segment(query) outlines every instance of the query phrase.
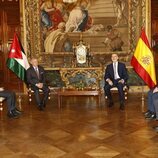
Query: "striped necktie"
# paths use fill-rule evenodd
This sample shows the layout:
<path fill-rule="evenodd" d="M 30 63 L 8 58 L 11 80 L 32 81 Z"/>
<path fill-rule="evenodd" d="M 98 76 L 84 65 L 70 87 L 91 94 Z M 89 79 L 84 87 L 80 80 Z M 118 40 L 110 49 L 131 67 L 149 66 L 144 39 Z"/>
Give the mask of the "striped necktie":
<path fill-rule="evenodd" d="M 37 76 L 39 80 L 39 72 L 38 67 L 35 67 L 35 71 L 37 75 Z"/>

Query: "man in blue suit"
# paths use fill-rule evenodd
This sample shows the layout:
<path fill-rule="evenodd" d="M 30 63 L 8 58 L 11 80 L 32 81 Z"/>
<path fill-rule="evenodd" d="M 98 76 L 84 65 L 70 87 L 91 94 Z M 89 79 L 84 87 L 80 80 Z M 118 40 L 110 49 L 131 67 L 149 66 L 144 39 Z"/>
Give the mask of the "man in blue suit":
<path fill-rule="evenodd" d="M 105 85 L 104 88 L 105 94 L 108 98 L 109 103 L 109 107 L 113 106 L 113 102 L 110 89 L 113 87 L 117 87 L 118 88 L 120 103 L 120 110 L 124 110 L 124 95 L 123 88 L 127 81 L 128 77 L 127 69 L 126 68 L 125 64 L 124 64 L 120 62 L 118 62 L 118 58 L 119 59 L 117 54 L 112 54 L 111 59 L 112 59 L 112 63 L 108 65 L 107 66 L 105 73 L 105 78 L 104 76 L 105 81 Z"/>

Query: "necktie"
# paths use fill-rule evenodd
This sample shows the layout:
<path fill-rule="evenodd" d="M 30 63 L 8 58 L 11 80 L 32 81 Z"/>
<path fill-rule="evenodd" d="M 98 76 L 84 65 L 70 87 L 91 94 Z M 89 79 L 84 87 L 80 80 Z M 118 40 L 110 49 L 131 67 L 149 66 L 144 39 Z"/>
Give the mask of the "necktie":
<path fill-rule="evenodd" d="M 116 66 L 116 62 L 114 62 L 114 79 L 117 79 L 117 71 L 116 68 L 117 70 Z"/>
<path fill-rule="evenodd" d="M 39 74 L 38 67 L 35 67 L 35 70 L 38 78 L 39 80 Z"/>

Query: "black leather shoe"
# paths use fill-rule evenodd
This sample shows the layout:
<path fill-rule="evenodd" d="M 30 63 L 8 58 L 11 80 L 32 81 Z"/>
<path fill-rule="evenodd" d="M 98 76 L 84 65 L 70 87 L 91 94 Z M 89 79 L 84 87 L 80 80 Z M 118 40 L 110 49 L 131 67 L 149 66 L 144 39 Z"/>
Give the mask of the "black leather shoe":
<path fill-rule="evenodd" d="M 120 110 L 123 110 L 121 111 L 125 110 L 125 108 L 124 104 L 120 104 Z"/>
<path fill-rule="evenodd" d="M 115 104 L 113 102 L 109 102 L 108 107 L 111 107 Z"/>
<path fill-rule="evenodd" d="M 15 109 L 11 111 L 15 116 L 19 116 L 20 114 L 17 112 L 16 111 Z"/>
<path fill-rule="evenodd" d="M 21 111 L 16 108 L 13 110 L 14 112 L 20 115 L 21 113 L 22 115 L 22 111 Z"/>
<path fill-rule="evenodd" d="M 152 112 L 149 110 L 147 110 L 144 114 L 145 117 L 148 117 Z"/>
<path fill-rule="evenodd" d="M 19 118 L 19 115 L 16 114 L 11 111 L 10 110 L 7 114 L 8 117 L 11 118 Z"/>
<path fill-rule="evenodd" d="M 150 116 L 154 113 L 151 112 L 149 113 L 144 117 L 147 118 L 152 117 Z"/>
<path fill-rule="evenodd" d="M 154 126 L 156 127 L 153 127 L 156 132 L 158 132 L 158 126 Z"/>
<path fill-rule="evenodd" d="M 46 106 L 45 101 L 43 101 L 42 105 L 45 109 Z"/>
<path fill-rule="evenodd" d="M 40 111 L 44 111 L 44 108 L 42 106 L 38 106 L 38 110 Z"/>
<path fill-rule="evenodd" d="M 145 119 L 149 120 L 152 120 L 156 118 L 155 112 L 154 114 L 153 112 L 150 116 L 145 118 Z"/>

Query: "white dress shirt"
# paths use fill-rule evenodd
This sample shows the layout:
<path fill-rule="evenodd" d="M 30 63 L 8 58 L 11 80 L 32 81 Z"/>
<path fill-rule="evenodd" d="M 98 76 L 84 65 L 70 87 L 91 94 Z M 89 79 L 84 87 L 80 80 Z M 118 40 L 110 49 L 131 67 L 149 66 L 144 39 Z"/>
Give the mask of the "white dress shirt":
<path fill-rule="evenodd" d="M 118 73 L 118 62 L 113 62 L 113 66 L 114 74 L 114 79 L 116 80 L 120 78 L 119 74 Z"/>

